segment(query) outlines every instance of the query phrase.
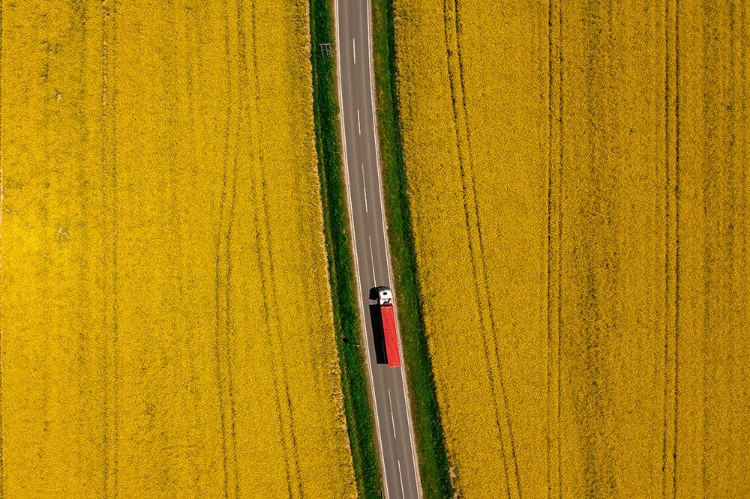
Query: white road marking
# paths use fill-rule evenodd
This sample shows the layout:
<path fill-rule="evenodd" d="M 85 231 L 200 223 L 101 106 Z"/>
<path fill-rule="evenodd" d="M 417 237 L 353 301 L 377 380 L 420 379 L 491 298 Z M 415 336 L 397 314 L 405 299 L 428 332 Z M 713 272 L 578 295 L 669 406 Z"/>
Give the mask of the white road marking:
<path fill-rule="evenodd" d="M 368 236 L 369 247 L 370 253 L 372 270 L 373 274 L 373 285 L 377 284 L 376 280 L 373 253 L 372 249 L 371 238 L 372 237 Z"/>
<path fill-rule="evenodd" d="M 398 468 L 399 472 L 399 476 L 401 489 L 401 497 L 404 498 L 405 498 L 403 482 L 402 477 L 401 467 L 400 464 L 400 460 L 397 460 Z"/>
<path fill-rule="evenodd" d="M 347 183 L 346 196 L 350 211 L 352 213 L 352 198 L 349 181 L 350 173 L 346 148 L 346 133 L 343 98 L 342 80 L 340 76 L 337 80 L 337 88 L 340 104 L 340 125 L 342 137 L 344 167 Z M 371 34 L 371 0 L 366 0 L 367 8 L 367 50 L 362 53 L 368 59 L 364 62 L 369 66 L 370 95 L 373 110 L 375 106 L 374 73 L 373 68 L 373 42 Z M 419 480 L 419 468 L 413 442 L 413 427 L 410 412 L 408 408 L 408 389 L 405 378 L 401 372 L 401 379 L 407 405 L 407 415 L 409 444 L 414 464 L 414 475 L 416 479 L 417 493 L 418 498 L 422 496 L 421 484 Z M 371 117 L 373 125 L 373 135 L 375 140 L 376 168 L 377 179 L 379 190 L 375 202 L 379 202 L 382 208 L 383 200 L 382 181 L 379 169 L 380 160 L 379 153 L 379 141 L 376 118 L 374 111 Z M 357 291 L 363 331 L 366 329 L 364 305 L 358 259 L 354 258 L 355 276 L 358 285 Z M 386 254 L 387 282 L 393 281 L 393 272 L 387 247 L 388 246 L 385 217 L 381 217 L 381 222 L 385 238 Z M 339 0 L 334 0 L 334 7 L 336 40 L 341 42 Z M 365 348 L 369 374 L 373 380 L 373 365 L 369 348 Z M 378 414 L 378 401 L 375 395 L 375 387 L 371 384 L 369 388 L 373 401 L 375 414 Z M 337 69 L 342 75 L 342 51 L 337 51 L 336 56 Z M 376 432 L 382 446 L 381 422 L 376 416 L 375 420 Z M 380 462 L 383 470 L 387 467 L 384 455 L 380 453 Z M 349 224 L 353 235 L 355 233 L 354 220 L 349 216 Z M 352 242 L 355 256 L 357 254 L 356 237 Z M 389 496 L 387 486 L 385 492 L 386 498 Z M 398 462 L 399 472 L 401 476 L 400 462 Z"/>
<path fill-rule="evenodd" d="M 392 407 L 392 403 L 390 390 L 388 387 L 388 394 L 390 411 L 392 423 L 393 433 L 394 438 L 396 438 L 396 434 L 394 416 Z"/>
<path fill-rule="evenodd" d="M 360 135 L 362 134 L 361 129 L 360 116 L 360 112 L 358 108 L 357 113 L 358 130 L 358 134 Z"/>
<path fill-rule="evenodd" d="M 366 189 L 365 178 L 364 165 L 362 164 L 361 166 L 362 170 L 363 186 L 364 198 L 365 208 L 366 212 L 369 212 L 368 207 L 367 193 Z"/>
<path fill-rule="evenodd" d="M 356 39 L 352 38 L 353 52 L 354 64 L 356 64 L 357 63 L 356 58 L 356 47 L 355 40 Z"/>
<path fill-rule="evenodd" d="M 371 29 L 372 22 L 371 15 L 372 10 L 371 0 L 367 0 L 367 37 L 368 48 L 366 52 L 367 62 L 369 64 L 370 92 L 371 107 L 373 111 L 372 116 L 373 134 L 375 141 L 376 168 L 379 191 L 379 201 L 381 208 L 383 203 L 383 194 L 380 168 L 379 139 L 375 110 L 375 88 L 373 62 L 372 55 L 373 51 Z M 417 454 L 414 445 L 414 433 L 411 414 L 409 407 L 409 392 L 405 377 L 401 371 L 401 380 L 404 391 L 404 399 L 406 403 L 406 413 L 409 432 L 409 447 L 411 452 L 417 488 L 417 499 L 422 497 L 422 492 Z M 393 273 L 390 258 L 390 252 L 388 246 L 387 232 L 385 216 L 381 216 L 381 220 L 383 233 L 385 237 L 386 250 L 385 255 L 389 281 L 393 282 Z M 339 94 L 341 97 L 340 77 L 338 82 Z M 398 311 L 394 302 L 394 310 L 398 318 Z M 401 352 L 403 350 L 399 334 L 399 344 Z M 336 26 L 338 30 L 339 17 L 336 17 Z M 338 0 L 336 0 L 336 12 L 338 16 Z"/>
<path fill-rule="evenodd" d="M 342 70 L 341 51 L 336 51 L 336 63 L 339 76 L 337 80 L 337 89 L 340 106 L 340 130 L 342 138 L 342 143 L 345 179 L 347 188 L 346 195 L 349 212 L 353 214 L 352 201 L 349 179 L 349 168 L 346 141 L 346 131 L 343 100 L 342 80 L 340 76 Z M 366 331 L 364 302 L 361 290 L 361 277 L 358 258 L 354 258 L 355 278 L 357 283 L 358 307 L 361 313 L 360 315 L 362 331 Z M 340 26 L 339 1 L 335 0 L 334 5 L 335 33 L 336 40 L 341 44 Z M 372 363 L 370 349 L 365 346 L 365 352 L 370 379 L 373 379 Z M 354 222 L 350 215 L 349 223 L 352 236 L 353 254 L 357 254 Z M 374 384 L 370 382 L 369 387 L 374 406 L 374 413 L 378 415 L 378 402 L 376 397 Z M 381 421 L 376 416 L 375 420 L 376 432 L 382 447 Z M 382 451 L 379 456 L 382 470 L 387 466 Z M 368 38 L 368 57 L 372 50 L 372 40 Z M 370 79 L 373 81 L 372 64 L 370 60 Z M 368 23 L 368 37 L 370 36 L 370 28 Z M 371 22 L 368 15 L 368 22 Z M 368 10 L 370 5 L 368 0 Z M 388 496 L 386 487 L 386 497 Z"/>

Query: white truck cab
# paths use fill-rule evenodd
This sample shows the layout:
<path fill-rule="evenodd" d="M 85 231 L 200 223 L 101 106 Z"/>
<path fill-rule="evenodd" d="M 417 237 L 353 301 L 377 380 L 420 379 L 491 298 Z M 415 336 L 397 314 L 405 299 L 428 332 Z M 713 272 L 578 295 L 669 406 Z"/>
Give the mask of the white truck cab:
<path fill-rule="evenodd" d="M 393 302 L 392 291 L 389 287 L 380 287 L 378 290 L 378 295 L 379 305 L 392 305 Z"/>

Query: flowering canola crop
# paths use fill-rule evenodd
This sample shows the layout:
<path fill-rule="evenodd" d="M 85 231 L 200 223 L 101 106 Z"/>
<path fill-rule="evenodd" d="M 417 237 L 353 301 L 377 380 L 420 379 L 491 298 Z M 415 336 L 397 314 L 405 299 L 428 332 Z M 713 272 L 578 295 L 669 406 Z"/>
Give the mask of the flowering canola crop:
<path fill-rule="evenodd" d="M 461 497 L 744 497 L 750 494 L 750 427 L 745 423 L 750 405 L 748 297 L 748 178 L 747 3 L 651 2 L 544 2 L 457 0 L 395 0 L 395 27 L 401 126 L 425 325 L 454 485 Z"/>
<path fill-rule="evenodd" d="M 301 0 L 268 0 L 216 2 L 58 1 L 2 2 L 0 127 L 2 196 L 0 299 L 2 425 L 0 497 L 346 497 L 356 493 L 342 404 L 328 283 L 313 132 L 307 4 Z"/>

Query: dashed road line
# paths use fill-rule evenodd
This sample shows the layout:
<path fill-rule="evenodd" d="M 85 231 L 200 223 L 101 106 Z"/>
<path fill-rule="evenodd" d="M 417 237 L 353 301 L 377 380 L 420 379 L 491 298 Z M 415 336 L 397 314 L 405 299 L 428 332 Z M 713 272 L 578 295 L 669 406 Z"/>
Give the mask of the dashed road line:
<path fill-rule="evenodd" d="M 369 236 L 368 235 L 368 239 L 370 254 L 372 271 L 373 275 L 373 286 L 377 285 L 375 273 L 375 269 L 374 262 L 372 247 L 371 241 L 371 237 Z"/>
<path fill-rule="evenodd" d="M 396 434 L 395 423 L 392 405 L 390 389 L 388 389 L 389 406 L 392 423 L 393 433 L 394 438 L 396 438 Z"/>
<path fill-rule="evenodd" d="M 368 208 L 368 204 L 366 187 L 365 178 L 364 166 L 362 163 L 361 167 L 362 171 L 363 185 L 364 198 L 365 208 L 366 213 L 370 212 L 369 211 Z"/>
<path fill-rule="evenodd" d="M 403 482 L 401 468 L 400 464 L 400 460 L 397 460 L 398 467 L 399 473 L 399 477 L 401 489 L 401 497 L 404 498 L 405 498 Z"/>

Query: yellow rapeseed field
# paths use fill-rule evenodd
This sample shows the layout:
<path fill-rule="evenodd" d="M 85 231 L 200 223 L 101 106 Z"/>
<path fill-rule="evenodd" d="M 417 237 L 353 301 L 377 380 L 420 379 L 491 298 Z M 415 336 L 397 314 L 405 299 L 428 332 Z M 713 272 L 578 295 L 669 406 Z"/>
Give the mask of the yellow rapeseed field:
<path fill-rule="evenodd" d="M 395 0 L 397 63 L 404 150 L 426 329 L 449 458 L 458 495 L 469 498 L 510 497 L 750 497 L 750 345 L 748 276 L 748 123 L 746 82 L 750 4 L 743 2 L 555 1 Z"/>
<path fill-rule="evenodd" d="M 2 407 L 0 498 L 154 497 L 344 497 L 356 494 L 344 418 L 327 274 L 313 132 L 307 3 L 303 0 L 171 1 L 39 1 L 2 3 L 0 130 L 2 178 L 0 304 Z"/>

